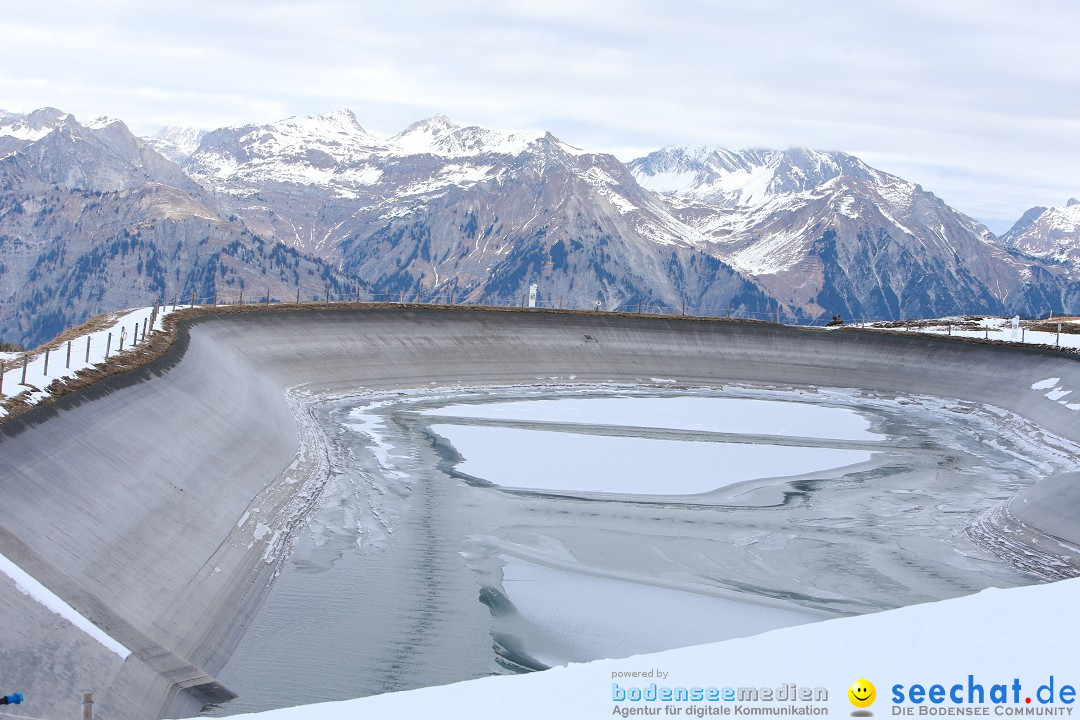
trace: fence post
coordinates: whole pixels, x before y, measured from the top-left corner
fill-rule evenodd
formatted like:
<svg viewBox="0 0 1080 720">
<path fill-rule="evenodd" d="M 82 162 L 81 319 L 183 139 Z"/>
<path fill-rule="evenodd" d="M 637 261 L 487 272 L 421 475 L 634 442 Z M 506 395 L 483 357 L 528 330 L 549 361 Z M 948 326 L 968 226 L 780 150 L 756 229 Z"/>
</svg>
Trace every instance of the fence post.
<svg viewBox="0 0 1080 720">
<path fill-rule="evenodd" d="M 25 385 L 26 381 L 27 364 L 28 362 L 26 353 L 23 356 L 22 373 L 20 385 Z"/>
<path fill-rule="evenodd" d="M 212 303 L 215 308 L 217 305 L 217 297 L 216 286 L 212 297 Z"/>
<path fill-rule="evenodd" d="M 48 368 L 50 349 L 46 348 L 44 355 L 44 366 L 43 373 L 46 377 L 48 374 Z"/>
<path fill-rule="evenodd" d="M 93 720 L 93 705 L 94 703 L 92 691 L 85 691 L 83 694 L 83 720 Z"/>
<path fill-rule="evenodd" d="M 145 340 L 147 332 L 148 318 L 144 318 L 142 332 L 142 337 L 145 342 Z"/>
<path fill-rule="evenodd" d="M 89 365 L 89 358 L 91 342 L 91 336 L 88 334 L 87 339 L 85 358 L 84 362 Z"/>
<path fill-rule="evenodd" d="M 299 304 L 300 300 L 300 290 L 298 286 L 296 293 L 296 304 Z"/>
<path fill-rule="evenodd" d="M 4 361 L 0 359 L 0 396 L 4 395 L 3 394 L 3 378 L 5 367 Z"/>
<path fill-rule="evenodd" d="M 193 308 L 195 303 L 196 296 L 196 292 L 197 291 L 193 290 L 191 300 L 191 308 Z"/>
<path fill-rule="evenodd" d="M 358 285 L 356 289 L 356 302 L 359 303 L 360 301 L 360 286 Z"/>
<path fill-rule="evenodd" d="M 988 332 L 989 334 L 989 330 L 988 325 L 985 329 L 984 339 L 987 340 L 989 339 Z"/>
<path fill-rule="evenodd" d="M 1026 341 L 1026 327 L 1022 327 L 1021 329 L 1022 334 L 1021 341 L 1023 345 Z"/>
<path fill-rule="evenodd" d="M 1056 346 L 1060 348 L 1060 341 L 1061 327 L 1062 327 L 1061 323 L 1057 324 Z"/>
<path fill-rule="evenodd" d="M 70 369 L 71 354 L 72 342 L 70 339 L 67 343 L 66 358 L 66 369 Z"/>
<path fill-rule="evenodd" d="M 326 291 L 325 301 L 328 305 L 329 301 L 329 297 L 330 291 L 329 293 L 329 289 L 327 286 Z"/>
<path fill-rule="evenodd" d="M 243 290 L 243 288 L 240 288 L 239 293 L 239 297 L 237 305 L 238 304 L 242 304 Z"/>
<path fill-rule="evenodd" d="M 267 288 L 266 303 L 268 307 L 270 303 L 270 290 L 271 289 Z"/>
<path fill-rule="evenodd" d="M 139 326 L 137 320 L 134 325 L 132 348 L 137 345 L 139 337 Z"/>
<path fill-rule="evenodd" d="M 111 342 L 112 334 L 110 331 L 108 334 L 106 351 L 105 354 L 105 359 L 108 359 L 111 348 Z"/>
</svg>

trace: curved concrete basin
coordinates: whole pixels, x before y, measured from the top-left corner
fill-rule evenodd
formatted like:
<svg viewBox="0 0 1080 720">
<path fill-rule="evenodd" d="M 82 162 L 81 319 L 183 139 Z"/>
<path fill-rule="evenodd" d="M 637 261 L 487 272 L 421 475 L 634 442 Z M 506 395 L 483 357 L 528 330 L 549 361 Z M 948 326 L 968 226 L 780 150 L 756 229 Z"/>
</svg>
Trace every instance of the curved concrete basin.
<svg viewBox="0 0 1080 720">
<path fill-rule="evenodd" d="M 459 383 L 532 383 L 539 377 L 574 374 L 579 382 L 638 380 L 656 376 L 703 384 L 733 382 L 836 386 L 932 395 L 999 405 L 1067 439 L 1080 442 L 1080 413 L 1030 387 L 1052 377 L 1058 387 L 1080 389 L 1080 362 L 1065 354 L 899 334 L 795 328 L 761 324 L 599 314 L 374 307 L 362 309 L 279 311 L 203 317 L 183 321 L 174 347 L 150 366 L 113 378 L 0 426 L 1 494 L 0 551 L 134 652 L 125 662 L 56 619 L 0 577 L 0 648 L 6 683 L 35 699 L 36 716 L 74 716 L 84 687 L 95 687 L 99 709 L 111 718 L 144 717 L 197 712 L 202 702 L 229 696 L 214 680 L 264 597 L 282 554 L 273 546 L 238 536 L 238 520 L 254 505 L 298 508 L 316 501 L 318 487 L 280 482 L 292 471 L 301 429 L 285 390 L 301 384 L 314 393 L 357 388 L 385 389 Z M 1034 509 L 1024 522 L 1072 526 L 1054 491 L 1046 514 Z M 318 481 L 318 458 L 310 453 L 298 465 Z M 1074 508 L 1080 498 L 1071 490 L 1065 500 Z"/>
</svg>

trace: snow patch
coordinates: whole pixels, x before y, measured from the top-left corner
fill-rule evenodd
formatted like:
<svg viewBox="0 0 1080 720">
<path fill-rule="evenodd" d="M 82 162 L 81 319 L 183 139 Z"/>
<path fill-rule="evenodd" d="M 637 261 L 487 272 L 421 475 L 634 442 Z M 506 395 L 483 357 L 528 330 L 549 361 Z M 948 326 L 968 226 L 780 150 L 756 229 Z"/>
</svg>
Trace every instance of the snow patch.
<svg viewBox="0 0 1080 720">
<path fill-rule="evenodd" d="M 125 660 L 132 652 L 104 632 L 47 588 L 3 555 L 0 555 L 0 572 L 12 580 L 19 591 L 33 599 L 52 612 L 60 616 L 84 632 L 107 649 Z"/>
</svg>

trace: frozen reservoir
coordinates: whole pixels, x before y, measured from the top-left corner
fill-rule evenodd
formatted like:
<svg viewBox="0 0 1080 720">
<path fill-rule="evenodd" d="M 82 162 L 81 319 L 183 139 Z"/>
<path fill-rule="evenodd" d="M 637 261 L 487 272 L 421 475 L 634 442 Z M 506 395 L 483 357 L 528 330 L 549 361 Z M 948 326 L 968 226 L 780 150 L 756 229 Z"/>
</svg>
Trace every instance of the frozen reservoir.
<svg viewBox="0 0 1080 720">
<path fill-rule="evenodd" d="M 1037 427 L 994 408 L 933 398 L 822 388 L 784 389 L 747 386 L 673 388 L 659 384 L 449 388 L 388 393 L 344 393 L 321 404 L 317 416 L 329 441 L 330 481 L 314 519 L 220 679 L 241 696 L 216 711 L 220 714 L 381 693 L 607 657 L 617 657 L 755 634 L 771 629 L 1030 582 L 1024 575 L 973 544 L 962 530 L 972 518 L 1065 461 L 1059 451 L 1041 444 Z"/>
</svg>

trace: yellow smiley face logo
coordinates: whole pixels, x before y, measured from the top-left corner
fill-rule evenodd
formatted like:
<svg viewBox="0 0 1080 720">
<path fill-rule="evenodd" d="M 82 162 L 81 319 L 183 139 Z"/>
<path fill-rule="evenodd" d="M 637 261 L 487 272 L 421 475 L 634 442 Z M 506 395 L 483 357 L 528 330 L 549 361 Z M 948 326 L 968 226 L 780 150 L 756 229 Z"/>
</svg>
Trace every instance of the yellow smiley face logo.
<svg viewBox="0 0 1080 720">
<path fill-rule="evenodd" d="M 876 690 L 873 684 L 865 679 L 859 679 L 849 687 L 848 696 L 852 704 L 858 708 L 867 708 L 872 704 L 876 698 Z"/>
</svg>

